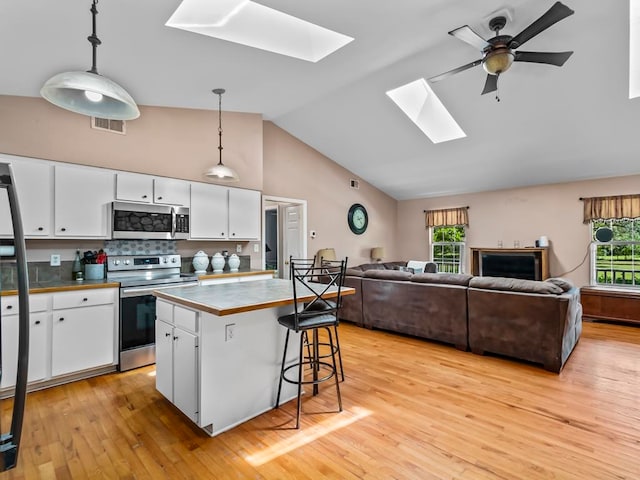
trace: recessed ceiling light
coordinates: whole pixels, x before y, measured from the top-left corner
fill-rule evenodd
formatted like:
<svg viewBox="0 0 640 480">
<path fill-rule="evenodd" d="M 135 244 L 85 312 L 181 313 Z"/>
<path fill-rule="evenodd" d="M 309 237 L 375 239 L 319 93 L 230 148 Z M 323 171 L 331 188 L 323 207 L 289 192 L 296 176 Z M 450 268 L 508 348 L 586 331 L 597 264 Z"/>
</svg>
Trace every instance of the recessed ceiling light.
<svg viewBox="0 0 640 480">
<path fill-rule="evenodd" d="M 629 35 L 629 99 L 640 96 L 640 8 L 640 0 L 630 0 L 629 5 L 629 26 L 630 30 Z"/>
<path fill-rule="evenodd" d="M 184 0 L 164 25 L 277 53 L 313 62 L 318 61 L 352 41 L 353 38 L 333 31 L 249 0 Z"/>
<path fill-rule="evenodd" d="M 466 135 L 430 87 L 425 79 L 419 79 L 410 83 L 387 92 L 387 94 L 399 107 L 429 138 L 434 143 L 438 143 L 465 137 Z"/>
</svg>

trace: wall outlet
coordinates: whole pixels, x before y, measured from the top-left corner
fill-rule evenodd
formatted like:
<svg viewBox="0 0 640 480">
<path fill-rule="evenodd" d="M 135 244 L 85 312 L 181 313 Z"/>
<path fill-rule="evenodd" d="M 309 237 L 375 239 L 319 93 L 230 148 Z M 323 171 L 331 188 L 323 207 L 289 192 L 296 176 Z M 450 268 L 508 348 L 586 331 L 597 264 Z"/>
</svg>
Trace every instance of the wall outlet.
<svg viewBox="0 0 640 480">
<path fill-rule="evenodd" d="M 254 253 L 259 253 L 260 249 L 260 245 L 256 243 L 255 245 L 254 243 Z"/>
<path fill-rule="evenodd" d="M 237 244 L 236 247 L 236 253 L 242 253 L 242 246 L 241 244 Z"/>
<path fill-rule="evenodd" d="M 235 334 L 235 330 L 236 324 L 229 324 L 225 325 L 225 342 L 231 341 L 234 338 Z"/>
<path fill-rule="evenodd" d="M 51 254 L 50 259 L 50 266 L 60 266 L 61 264 L 61 258 L 60 254 Z"/>
</svg>

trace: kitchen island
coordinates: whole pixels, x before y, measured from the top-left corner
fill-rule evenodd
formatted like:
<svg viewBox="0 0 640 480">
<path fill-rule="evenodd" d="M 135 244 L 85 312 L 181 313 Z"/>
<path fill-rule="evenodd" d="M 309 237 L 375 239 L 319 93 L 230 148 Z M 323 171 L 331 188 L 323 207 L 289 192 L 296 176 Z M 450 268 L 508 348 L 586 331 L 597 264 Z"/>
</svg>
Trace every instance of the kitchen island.
<svg viewBox="0 0 640 480">
<path fill-rule="evenodd" d="M 153 292 L 157 299 L 156 318 L 156 388 L 189 418 L 212 437 L 273 408 L 275 404 L 286 329 L 277 323 L 277 317 L 293 312 L 293 294 L 290 280 L 269 279 L 250 282 L 175 288 Z M 283 382 L 282 403 L 296 397 L 296 386 Z M 288 366 L 297 360 L 297 348 L 291 348 L 285 362 Z M 310 293 L 305 296 L 298 295 L 298 302 L 310 301 L 314 296 Z M 331 298 L 336 296 L 336 288 L 331 288 L 324 297 Z M 343 295 L 353 294 L 356 290 L 345 287 L 341 290 Z"/>
</svg>

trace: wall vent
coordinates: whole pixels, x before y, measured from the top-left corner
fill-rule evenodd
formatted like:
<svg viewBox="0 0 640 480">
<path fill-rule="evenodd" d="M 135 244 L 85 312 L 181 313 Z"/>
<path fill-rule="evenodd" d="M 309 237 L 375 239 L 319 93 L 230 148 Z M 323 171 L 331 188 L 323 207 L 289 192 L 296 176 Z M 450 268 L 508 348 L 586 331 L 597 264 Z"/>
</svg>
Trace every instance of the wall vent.
<svg viewBox="0 0 640 480">
<path fill-rule="evenodd" d="M 350 182 L 350 187 L 354 189 L 359 189 L 359 181 L 354 179 L 351 179 Z"/>
<path fill-rule="evenodd" d="M 91 128 L 108 132 L 121 134 L 126 135 L 126 122 L 123 120 L 116 120 L 106 119 L 98 117 L 91 117 Z"/>
</svg>

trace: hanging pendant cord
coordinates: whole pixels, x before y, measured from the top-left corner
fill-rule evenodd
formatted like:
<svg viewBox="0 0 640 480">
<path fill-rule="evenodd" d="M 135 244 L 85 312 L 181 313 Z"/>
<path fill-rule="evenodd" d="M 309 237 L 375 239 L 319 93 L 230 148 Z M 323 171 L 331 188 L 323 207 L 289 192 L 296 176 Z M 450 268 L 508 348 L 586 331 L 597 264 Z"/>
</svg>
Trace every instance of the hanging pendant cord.
<svg viewBox="0 0 640 480">
<path fill-rule="evenodd" d="M 92 25 L 93 29 L 92 34 L 88 37 L 88 41 L 92 44 L 93 55 L 92 60 L 92 65 L 91 70 L 88 71 L 91 73 L 98 74 L 97 67 L 97 48 L 101 43 L 100 39 L 97 37 L 96 28 L 96 17 L 98 13 L 96 6 L 99 0 L 93 0 L 92 6 L 90 10 L 92 14 Z"/>
<path fill-rule="evenodd" d="M 219 126 L 218 130 L 219 138 L 219 164 L 217 165 L 223 165 L 222 160 L 222 149 L 223 151 L 222 142 L 222 129 L 221 102 L 221 98 L 222 94 L 220 92 L 219 97 Z"/>
</svg>

